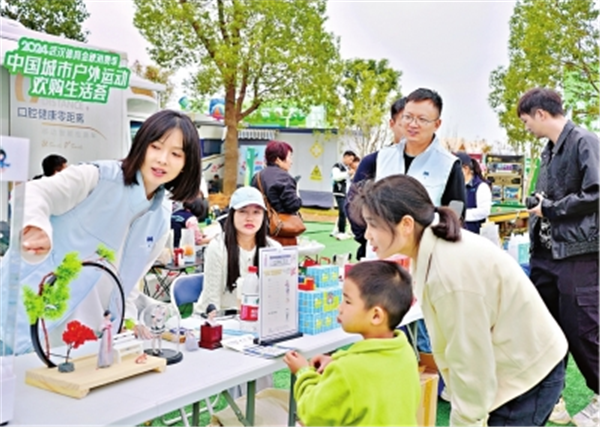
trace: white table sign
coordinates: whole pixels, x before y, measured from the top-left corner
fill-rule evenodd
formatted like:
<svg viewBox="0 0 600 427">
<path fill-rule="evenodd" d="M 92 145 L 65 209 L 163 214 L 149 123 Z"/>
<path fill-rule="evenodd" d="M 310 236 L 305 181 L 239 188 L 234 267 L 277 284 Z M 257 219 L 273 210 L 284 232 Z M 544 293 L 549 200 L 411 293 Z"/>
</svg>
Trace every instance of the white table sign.
<svg viewBox="0 0 600 427">
<path fill-rule="evenodd" d="M 259 279 L 260 283 L 259 292 L 259 329 L 258 333 L 260 342 L 281 339 L 298 335 L 298 247 L 284 247 L 282 248 L 261 248 L 259 254 Z"/>
</svg>

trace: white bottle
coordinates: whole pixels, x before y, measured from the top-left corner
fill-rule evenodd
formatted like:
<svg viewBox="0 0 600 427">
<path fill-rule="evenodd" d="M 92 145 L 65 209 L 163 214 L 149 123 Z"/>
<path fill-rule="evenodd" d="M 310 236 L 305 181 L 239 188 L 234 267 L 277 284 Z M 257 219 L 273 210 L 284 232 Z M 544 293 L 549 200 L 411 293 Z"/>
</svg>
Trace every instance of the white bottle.
<svg viewBox="0 0 600 427">
<path fill-rule="evenodd" d="M 259 291 L 259 279 L 257 273 L 258 270 L 256 266 L 248 266 L 248 273 L 244 278 L 242 285 L 242 296 L 240 318 L 243 321 L 258 321 Z"/>
</svg>

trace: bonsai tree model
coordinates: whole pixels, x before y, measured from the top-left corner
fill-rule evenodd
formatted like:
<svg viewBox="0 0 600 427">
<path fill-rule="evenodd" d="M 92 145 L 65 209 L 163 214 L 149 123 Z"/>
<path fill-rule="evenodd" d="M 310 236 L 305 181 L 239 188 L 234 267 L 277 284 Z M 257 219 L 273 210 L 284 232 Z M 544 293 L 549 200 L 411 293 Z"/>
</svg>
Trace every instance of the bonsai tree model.
<svg viewBox="0 0 600 427">
<path fill-rule="evenodd" d="M 49 358 L 50 354 L 50 345 L 45 320 L 57 320 L 61 318 L 65 312 L 67 308 L 70 295 L 69 283 L 78 277 L 82 267 L 82 264 L 76 252 L 67 253 L 62 262 L 55 271 L 49 273 L 43 277 L 39 285 L 37 294 L 34 290 L 27 286 L 23 287 L 24 297 L 24 305 L 29 318 L 30 324 L 34 325 L 38 319 L 40 319 L 45 341 L 46 353 Z"/>
<path fill-rule="evenodd" d="M 71 252 L 66 254 L 61 264 L 57 267 L 55 271 L 50 272 L 43 277 L 39 284 L 37 292 L 27 286 L 23 286 L 23 299 L 25 308 L 31 325 L 35 325 L 38 320 L 40 320 L 44 336 L 46 357 L 50 358 L 50 346 L 47 328 L 46 327 L 46 320 L 52 321 L 61 319 L 67 309 L 70 296 L 69 284 L 78 277 L 84 263 L 80 260 L 77 252 Z M 105 261 L 109 263 L 114 262 L 114 252 L 102 245 L 99 245 L 95 253 L 99 256 L 99 261 Z"/>
<path fill-rule="evenodd" d="M 79 346 L 88 341 L 96 341 L 97 339 L 96 335 L 92 329 L 82 324 L 79 321 L 75 320 L 68 323 L 66 329 L 62 335 L 63 342 L 68 346 L 65 362 L 59 366 L 59 371 L 64 372 L 69 372 L 74 370 L 73 364 L 69 362 L 70 353 L 72 349 L 77 349 Z"/>
</svg>

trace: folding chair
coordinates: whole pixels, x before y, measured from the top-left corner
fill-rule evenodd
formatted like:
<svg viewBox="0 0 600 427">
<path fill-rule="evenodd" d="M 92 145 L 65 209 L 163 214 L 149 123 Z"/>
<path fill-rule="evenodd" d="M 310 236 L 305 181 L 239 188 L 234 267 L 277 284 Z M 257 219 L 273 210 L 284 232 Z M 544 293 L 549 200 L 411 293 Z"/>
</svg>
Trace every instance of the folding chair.
<svg viewBox="0 0 600 427">
<path fill-rule="evenodd" d="M 204 275 L 203 273 L 193 273 L 191 274 L 178 276 L 171 284 L 171 301 L 179 310 L 179 306 L 188 303 L 193 303 L 197 301 L 202 291 Z M 171 419 L 165 419 L 166 415 L 162 417 L 163 425 L 170 426 L 180 421 L 186 426 L 190 426 L 188 419 L 192 414 L 186 413 L 185 408 L 179 408 L 180 415 Z M 208 411 L 212 417 L 214 413 L 213 407 L 218 401 L 219 395 L 212 397 L 212 401 L 208 398 L 204 400 L 206 407 L 199 412 Z"/>
</svg>

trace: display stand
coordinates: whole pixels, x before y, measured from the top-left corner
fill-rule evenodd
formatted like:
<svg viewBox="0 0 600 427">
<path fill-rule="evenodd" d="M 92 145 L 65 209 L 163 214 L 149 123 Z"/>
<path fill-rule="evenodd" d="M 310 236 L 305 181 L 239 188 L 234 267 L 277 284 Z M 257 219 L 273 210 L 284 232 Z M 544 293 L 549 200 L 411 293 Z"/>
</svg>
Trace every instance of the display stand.
<svg viewBox="0 0 600 427">
<path fill-rule="evenodd" d="M 29 157 L 29 139 L 0 136 L 0 182 L 11 182 L 15 184 L 12 193 L 12 211 L 9 245 L 9 253 L 2 262 L 2 268 L 8 268 L 8 279 L 0 282 L 0 321 L 2 332 L 0 339 L 0 425 L 8 423 L 13 417 L 15 398 L 16 378 L 14 372 L 14 348 L 17 313 L 17 304 L 19 299 L 21 230 L 23 221 L 25 187 L 24 182 L 27 181 Z"/>
<path fill-rule="evenodd" d="M 268 345 L 302 336 L 298 329 L 298 248 L 291 246 L 279 248 L 261 248 L 259 254 L 259 278 L 260 282 L 259 291 L 259 319 L 257 344 Z"/>
<path fill-rule="evenodd" d="M 486 159 L 487 174 L 486 177 L 492 185 L 492 199 L 493 203 L 508 206 L 520 205 L 523 199 L 524 163 L 524 156 L 518 155 L 501 155 L 487 154 Z"/>
<path fill-rule="evenodd" d="M 125 356 L 120 363 L 115 364 L 108 368 L 101 369 L 97 368 L 97 358 L 96 354 L 73 360 L 75 371 L 68 373 L 60 373 L 57 368 L 50 368 L 44 367 L 28 370 L 26 373 L 25 382 L 30 385 L 75 398 L 80 399 L 86 396 L 92 389 L 149 371 L 163 372 L 166 368 L 167 362 L 163 357 L 146 356 L 143 363 L 135 363 L 139 356 L 137 354 Z"/>
</svg>

